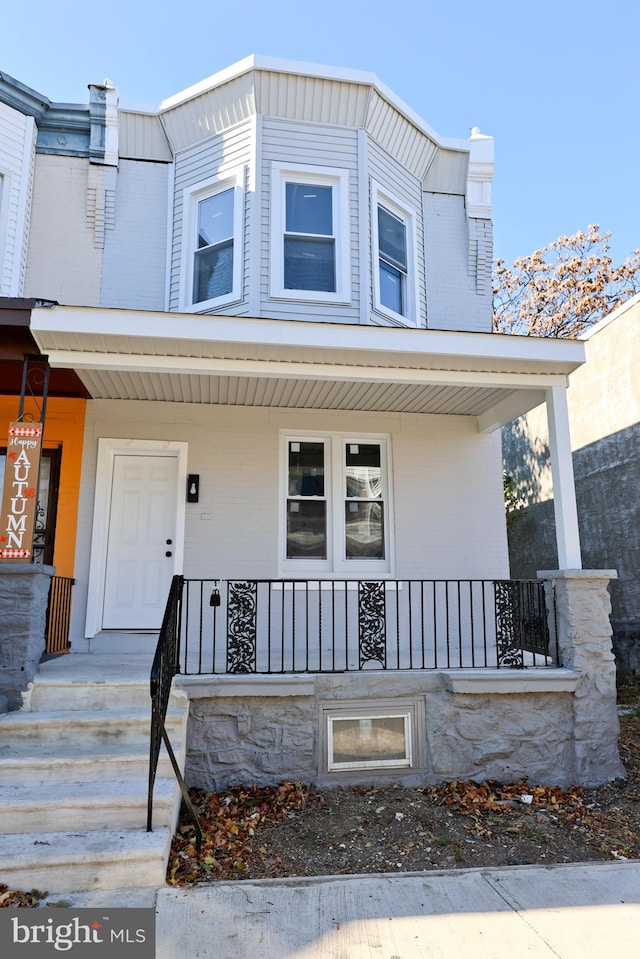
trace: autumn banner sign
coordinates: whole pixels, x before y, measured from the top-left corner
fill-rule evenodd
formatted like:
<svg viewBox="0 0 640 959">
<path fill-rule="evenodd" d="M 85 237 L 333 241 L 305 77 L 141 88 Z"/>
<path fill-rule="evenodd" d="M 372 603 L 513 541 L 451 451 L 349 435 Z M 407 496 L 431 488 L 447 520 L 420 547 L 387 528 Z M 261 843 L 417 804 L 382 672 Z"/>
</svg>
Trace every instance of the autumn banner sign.
<svg viewBox="0 0 640 959">
<path fill-rule="evenodd" d="M 42 441 L 43 424 L 15 422 L 9 425 L 2 505 L 0 517 L 0 561 L 12 561 L 29 562 L 32 557 L 32 542 L 36 509 L 36 497 Z"/>
</svg>

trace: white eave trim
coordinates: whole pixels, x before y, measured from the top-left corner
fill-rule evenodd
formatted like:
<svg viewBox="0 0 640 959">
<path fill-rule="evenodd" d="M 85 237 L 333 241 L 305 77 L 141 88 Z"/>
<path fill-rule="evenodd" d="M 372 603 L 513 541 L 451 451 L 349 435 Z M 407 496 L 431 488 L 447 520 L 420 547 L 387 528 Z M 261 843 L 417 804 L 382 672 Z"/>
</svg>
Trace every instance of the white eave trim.
<svg viewBox="0 0 640 959">
<path fill-rule="evenodd" d="M 52 350 L 54 344 L 40 342 L 38 334 L 53 333 L 148 339 L 151 348 L 144 353 L 152 353 L 155 339 L 199 341 L 203 343 L 232 343 L 248 346 L 274 346 L 283 348 L 283 359 L 288 348 L 360 351 L 380 356 L 379 366 L 392 367 L 385 359 L 396 354 L 413 354 L 416 359 L 415 367 L 422 368 L 429 357 L 442 362 L 445 358 L 454 370 L 456 360 L 472 361 L 475 369 L 482 369 L 482 360 L 505 365 L 505 373 L 510 363 L 532 363 L 532 374 L 536 364 L 546 364 L 546 374 L 567 376 L 586 361 L 586 353 L 584 341 L 516 336 L 507 334 L 454 332 L 405 328 L 371 327 L 325 323 L 219 316 L 57 306 L 44 309 L 33 309 L 31 315 L 31 330 L 40 346 Z"/>
<path fill-rule="evenodd" d="M 469 153 L 469 144 L 467 140 L 441 136 L 427 123 L 371 72 L 298 61 L 294 60 L 251 55 L 233 64 L 174 95 L 161 102 L 159 110 L 163 112 L 173 109 L 226 83 L 253 70 L 289 74 L 371 86 L 396 109 L 438 145 L 445 149 Z"/>
</svg>

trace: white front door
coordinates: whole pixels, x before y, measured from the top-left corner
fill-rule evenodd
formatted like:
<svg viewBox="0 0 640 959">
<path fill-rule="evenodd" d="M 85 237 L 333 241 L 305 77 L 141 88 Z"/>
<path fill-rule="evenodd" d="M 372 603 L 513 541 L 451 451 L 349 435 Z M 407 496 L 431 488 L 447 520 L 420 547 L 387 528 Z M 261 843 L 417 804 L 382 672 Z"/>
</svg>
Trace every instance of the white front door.
<svg viewBox="0 0 640 959">
<path fill-rule="evenodd" d="M 102 626 L 106 629 L 159 629 L 175 567 L 178 461 L 176 455 L 116 453 L 113 460 L 107 542 Z"/>
</svg>

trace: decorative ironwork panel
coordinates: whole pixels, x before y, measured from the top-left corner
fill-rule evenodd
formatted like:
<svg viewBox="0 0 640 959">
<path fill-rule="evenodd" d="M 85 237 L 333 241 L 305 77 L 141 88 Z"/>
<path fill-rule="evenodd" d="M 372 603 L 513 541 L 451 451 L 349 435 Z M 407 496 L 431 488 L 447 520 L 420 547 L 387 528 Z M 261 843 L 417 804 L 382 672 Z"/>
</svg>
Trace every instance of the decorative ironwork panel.
<svg viewBox="0 0 640 959">
<path fill-rule="evenodd" d="M 517 583 L 509 581 L 495 581 L 494 586 L 496 621 L 497 659 L 498 667 L 524 668 L 523 652 L 520 639 L 518 624 L 519 592 Z"/>
<path fill-rule="evenodd" d="M 377 662 L 381 664 L 382 668 L 386 668 L 386 625 L 385 582 L 362 582 L 358 583 L 358 618 L 359 640 L 359 663 L 361 669 L 368 662 Z"/>
<path fill-rule="evenodd" d="M 522 668 L 524 664 L 524 650 L 547 658 L 550 654 L 550 644 L 545 601 L 544 584 L 535 582 L 502 581 L 494 583 L 495 596 L 497 648 L 498 666 Z"/>
<path fill-rule="evenodd" d="M 227 607 L 227 672 L 232 673 L 256 673 L 257 613 L 257 582 L 240 582 L 228 582 Z"/>
</svg>

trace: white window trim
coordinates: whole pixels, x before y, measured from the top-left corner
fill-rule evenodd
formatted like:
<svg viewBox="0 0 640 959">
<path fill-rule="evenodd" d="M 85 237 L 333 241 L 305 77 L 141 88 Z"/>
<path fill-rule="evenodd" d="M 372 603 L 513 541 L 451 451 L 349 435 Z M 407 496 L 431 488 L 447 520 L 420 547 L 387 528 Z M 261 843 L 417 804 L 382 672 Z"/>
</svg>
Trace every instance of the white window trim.
<svg viewBox="0 0 640 959">
<path fill-rule="evenodd" d="M 386 190 L 376 181 L 372 179 L 371 184 L 372 263 L 373 291 L 373 309 L 395 324 L 418 326 L 418 307 L 417 242 L 416 227 L 417 213 Z M 380 296 L 379 263 L 378 208 L 380 205 L 403 221 L 406 228 L 407 259 L 406 298 L 406 314 L 400 314 L 382 304 Z"/>
<path fill-rule="evenodd" d="M 273 162 L 271 166 L 270 251 L 270 298 L 346 304 L 351 303 L 351 264 L 349 214 L 349 173 L 345 169 L 329 167 L 283 164 Z M 285 186 L 287 182 L 333 187 L 333 225 L 335 245 L 335 272 L 336 292 L 296 290 L 284 289 L 284 240 L 286 217 L 286 193 Z"/>
<path fill-rule="evenodd" d="M 283 578 L 374 579 L 392 576 L 395 567 L 394 548 L 392 471 L 391 466 L 391 438 L 388 434 L 352 433 L 328 431 L 311 431 L 281 430 L 280 435 L 281 447 L 279 493 L 279 552 L 280 574 Z M 301 559 L 286 558 L 286 511 L 288 480 L 288 441 L 317 442 L 321 440 L 325 443 L 325 500 L 327 504 L 327 560 Z M 385 559 L 346 559 L 344 554 L 345 536 L 343 510 L 346 499 L 346 480 L 344 467 L 344 447 L 350 443 L 357 444 L 380 443 L 383 492 Z"/>
<path fill-rule="evenodd" d="M 229 174 L 208 179 L 187 188 L 183 191 L 182 224 L 182 244 L 180 278 L 181 300 L 181 310 L 188 312 L 204 312 L 242 301 L 242 276 L 244 253 L 243 249 L 244 193 L 245 169 L 243 167 Z M 194 303 L 193 294 L 194 258 L 197 246 L 197 221 L 198 205 L 200 201 L 230 188 L 234 189 L 233 246 L 233 260 L 232 289 L 230 293 L 211 299 Z"/>
</svg>

